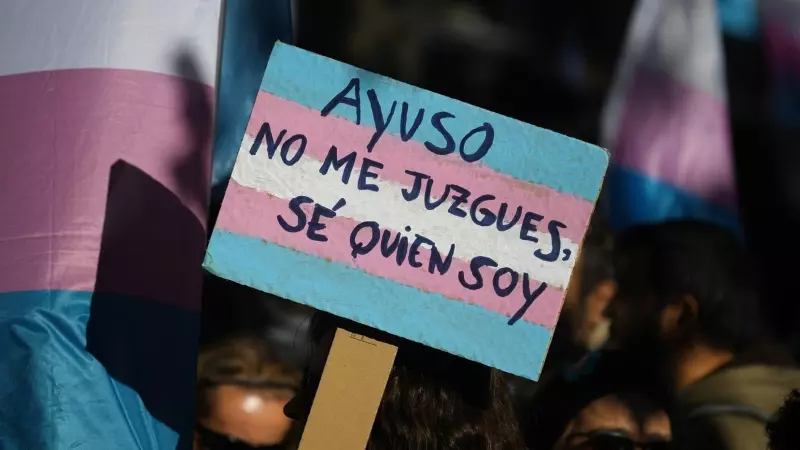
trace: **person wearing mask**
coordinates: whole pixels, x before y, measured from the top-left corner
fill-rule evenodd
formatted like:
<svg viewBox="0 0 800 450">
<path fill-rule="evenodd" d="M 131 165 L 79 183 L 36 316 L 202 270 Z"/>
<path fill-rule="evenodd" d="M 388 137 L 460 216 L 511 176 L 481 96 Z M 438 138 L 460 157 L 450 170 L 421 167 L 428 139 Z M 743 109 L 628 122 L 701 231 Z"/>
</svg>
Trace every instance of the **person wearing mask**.
<svg viewBox="0 0 800 450">
<path fill-rule="evenodd" d="M 670 421 L 665 408 L 665 402 L 648 372 L 638 366 L 636 361 L 616 352 L 603 351 L 592 369 L 576 378 L 562 376 L 553 378 L 544 383 L 521 418 L 526 443 L 529 449 L 544 450 L 668 450 L 672 448 Z"/>
<path fill-rule="evenodd" d="M 295 437 L 292 432 L 293 422 L 283 414 L 283 408 L 299 387 L 301 379 L 300 373 L 287 367 L 278 360 L 264 341 L 257 337 L 235 337 L 216 342 L 201 350 L 198 362 L 197 401 L 197 420 L 194 450 L 253 450 L 288 449 Z"/>
<path fill-rule="evenodd" d="M 766 428 L 769 444 L 768 450 L 795 450 L 800 449 L 800 389 L 794 389 L 787 397 L 785 402 L 776 414 L 771 419 Z"/>
<path fill-rule="evenodd" d="M 304 384 L 296 396 L 285 407 L 286 415 L 300 421 L 307 420 L 336 329 L 340 328 L 397 346 L 398 350 L 365 450 L 524 450 L 517 422 L 512 409 L 506 384 L 500 372 L 485 366 L 318 311 L 312 320 L 311 328 L 312 346 Z"/>
<path fill-rule="evenodd" d="M 779 407 L 786 392 L 800 384 L 800 374 L 788 353 L 769 338 L 761 321 L 753 271 L 744 250 L 733 235 L 713 225 L 692 221 L 675 221 L 630 229 L 616 238 L 615 265 L 619 292 L 606 311 L 612 321 L 611 336 L 613 343 L 634 353 L 641 359 L 660 364 L 663 385 L 675 393 L 674 436 L 682 449 L 764 449 L 767 444 L 763 428 L 767 420 Z"/>
</svg>

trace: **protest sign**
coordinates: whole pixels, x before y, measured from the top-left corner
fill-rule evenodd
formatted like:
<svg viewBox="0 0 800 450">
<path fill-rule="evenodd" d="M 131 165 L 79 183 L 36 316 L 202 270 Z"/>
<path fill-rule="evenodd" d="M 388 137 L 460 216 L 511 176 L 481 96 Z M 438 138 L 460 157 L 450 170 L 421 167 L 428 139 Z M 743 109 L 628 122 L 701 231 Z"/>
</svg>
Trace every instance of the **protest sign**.
<svg viewBox="0 0 800 450">
<path fill-rule="evenodd" d="M 205 267 L 214 274 L 520 376 L 536 379 L 541 369 L 575 260 L 608 164 L 608 155 L 603 149 L 280 43 L 274 48 L 244 136 L 234 170 L 206 256 Z"/>
</svg>

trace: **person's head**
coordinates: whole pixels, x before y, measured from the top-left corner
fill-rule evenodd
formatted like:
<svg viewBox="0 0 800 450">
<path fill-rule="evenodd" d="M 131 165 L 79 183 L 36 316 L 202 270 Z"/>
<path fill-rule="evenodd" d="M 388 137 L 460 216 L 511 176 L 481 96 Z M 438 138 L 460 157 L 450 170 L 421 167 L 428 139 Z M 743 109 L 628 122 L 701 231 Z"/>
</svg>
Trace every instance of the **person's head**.
<svg viewBox="0 0 800 450">
<path fill-rule="evenodd" d="M 641 355 L 674 361 L 689 349 L 700 347 L 722 352 L 738 353 L 760 336 L 761 326 L 753 272 L 744 249 L 732 234 L 714 225 L 692 221 L 675 221 L 632 228 L 617 236 L 615 250 L 615 268 L 619 291 L 606 312 L 612 320 L 612 340 L 623 348 L 640 350 Z"/>
<path fill-rule="evenodd" d="M 308 415 L 336 329 L 340 328 L 396 345 L 398 352 L 368 441 L 367 450 L 450 450 L 519 450 L 523 448 L 518 426 L 511 407 L 507 387 L 499 372 L 488 367 L 324 313 L 317 312 L 311 326 L 313 346 L 304 384 L 297 396 L 285 408 L 287 416 L 304 421 Z"/>
<path fill-rule="evenodd" d="M 256 449 L 277 447 L 285 441 L 293 422 L 283 414 L 283 408 L 299 387 L 301 374 L 288 368 L 276 359 L 264 341 L 255 337 L 240 337 L 225 340 L 201 349 L 198 365 L 197 400 L 197 424 L 196 449 L 208 450 Z"/>
<path fill-rule="evenodd" d="M 648 372 L 638 369 L 636 363 L 626 357 L 612 353 L 604 352 L 591 372 L 577 379 L 562 377 L 550 380 L 540 388 L 522 419 L 528 448 L 542 450 L 666 450 L 671 448 L 671 432 L 669 418 L 663 401 Z"/>
<path fill-rule="evenodd" d="M 613 236 L 601 221 L 595 219 L 584 239 L 578 260 L 573 270 L 556 333 L 560 339 L 564 339 L 563 333 L 568 333 L 569 344 L 581 352 L 596 350 L 602 346 L 608 337 L 610 321 L 603 313 L 616 292 L 613 268 Z"/>
<path fill-rule="evenodd" d="M 766 430 L 769 442 L 769 450 L 793 450 L 800 449 L 800 429 L 798 426 L 800 423 L 800 389 L 795 389 L 788 396 L 784 404 L 778 411 L 767 425 Z"/>
</svg>

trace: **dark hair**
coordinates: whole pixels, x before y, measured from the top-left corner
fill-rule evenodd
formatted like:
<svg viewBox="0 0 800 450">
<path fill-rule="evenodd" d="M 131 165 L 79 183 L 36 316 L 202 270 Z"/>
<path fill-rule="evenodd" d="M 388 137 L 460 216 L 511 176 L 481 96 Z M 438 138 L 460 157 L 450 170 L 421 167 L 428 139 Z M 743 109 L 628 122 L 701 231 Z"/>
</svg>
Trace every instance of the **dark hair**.
<svg viewBox="0 0 800 450">
<path fill-rule="evenodd" d="M 518 424 L 512 410 L 507 384 L 499 371 L 410 341 L 381 333 L 325 313 L 317 312 L 312 323 L 312 335 L 318 340 L 327 332 L 336 327 L 363 334 L 380 335 L 382 340 L 398 345 L 398 352 L 365 450 L 524 450 Z"/>
<path fill-rule="evenodd" d="M 288 367 L 277 358 L 264 340 L 254 336 L 235 336 L 215 342 L 202 348 L 198 357 L 197 384 L 197 418 L 206 418 L 210 411 L 207 395 L 208 389 L 223 385 L 233 385 L 258 389 L 270 389 L 294 392 L 299 388 L 302 374 Z"/>
<path fill-rule="evenodd" d="M 585 236 L 580 250 L 581 280 L 580 298 L 583 299 L 600 283 L 614 278 L 613 249 L 613 235 L 607 223 L 601 215 L 595 215 Z"/>
<path fill-rule="evenodd" d="M 800 390 L 795 389 L 788 395 L 784 404 L 773 417 L 766 427 L 770 450 L 795 450 L 800 448 L 800 414 Z"/>
<path fill-rule="evenodd" d="M 581 411 L 595 401 L 611 395 L 617 396 L 631 411 L 637 421 L 642 422 L 655 411 L 668 411 L 667 396 L 657 383 L 654 368 L 642 366 L 637 359 L 616 351 L 604 351 L 596 355 L 595 362 L 584 370 L 582 374 L 562 374 L 543 383 L 536 392 L 528 407 L 521 414 L 526 446 L 531 449 L 546 450 L 553 448 L 564 433 L 571 421 L 575 419 Z"/>
<path fill-rule="evenodd" d="M 738 352 L 763 333 L 755 288 L 754 273 L 745 250 L 734 235 L 715 225 L 694 221 L 674 221 L 632 228 L 619 235 L 616 241 L 615 267 L 621 296 L 625 296 L 634 285 L 637 295 L 658 301 L 659 308 L 688 295 L 692 296 L 698 303 L 699 332 L 708 345 Z"/>
</svg>

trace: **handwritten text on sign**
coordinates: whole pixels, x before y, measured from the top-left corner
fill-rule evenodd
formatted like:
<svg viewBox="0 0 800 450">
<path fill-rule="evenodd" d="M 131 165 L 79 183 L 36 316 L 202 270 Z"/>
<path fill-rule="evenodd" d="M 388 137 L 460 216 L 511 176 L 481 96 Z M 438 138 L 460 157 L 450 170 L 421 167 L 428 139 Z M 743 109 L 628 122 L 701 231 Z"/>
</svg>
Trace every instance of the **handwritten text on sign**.
<svg viewBox="0 0 800 450">
<path fill-rule="evenodd" d="M 607 154 L 599 148 L 278 43 L 273 52 L 245 134 L 204 264 L 213 273 L 356 321 L 407 338 L 523 376 L 536 378 L 557 319 L 566 286 L 607 165 Z"/>
<path fill-rule="evenodd" d="M 477 227 L 494 227 L 499 232 L 512 232 L 522 241 L 540 243 L 535 233 L 545 217 L 520 205 L 497 203 L 495 195 L 488 193 L 472 193 L 466 188 L 454 183 L 436 185 L 435 175 L 405 169 L 408 187 L 399 188 L 396 194 L 406 202 L 421 202 L 429 212 L 440 208 L 456 218 L 467 218 Z M 403 226 L 405 233 L 382 228 L 377 220 L 359 222 L 350 232 L 349 243 L 353 259 L 377 251 L 385 258 L 393 258 L 398 266 L 405 264 L 415 268 L 425 268 L 431 275 L 447 275 L 451 267 L 457 244 L 449 242 L 445 252 L 431 239 L 414 231 L 410 225 Z M 498 268 L 488 284 L 496 296 L 506 297 L 516 289 L 522 289 L 525 301 L 508 321 L 509 326 L 514 324 L 547 288 L 547 283 L 532 280 L 527 272 L 521 274 L 512 268 L 504 267 L 489 256 L 479 255 L 471 258 L 468 271 L 457 271 L 458 282 L 466 289 L 477 290 L 484 288 L 484 277 L 480 270 L 484 267 Z M 453 155 L 457 146 L 460 157 L 467 163 L 477 162 L 490 151 L 495 133 L 491 123 L 482 123 L 461 138 L 459 145 L 445 126 L 447 119 L 455 119 L 454 115 L 445 111 L 431 113 L 429 125 L 440 133 L 443 144 L 425 142 L 424 147 L 434 155 Z M 363 191 L 379 192 L 381 188 L 375 181 L 384 167 L 383 163 L 365 156 L 360 158 L 357 151 L 339 150 L 336 145 L 331 145 L 318 170 L 320 176 L 335 176 L 331 172 L 337 172 L 342 183 Z M 298 195 L 289 201 L 289 214 L 276 216 L 282 230 L 291 233 L 303 232 L 312 241 L 325 242 L 329 239 L 324 233 L 326 219 L 333 219 L 347 203 L 346 197 L 338 199 L 334 205 L 326 206 L 305 195 Z M 288 167 L 294 166 L 302 159 L 309 144 L 308 136 L 285 129 L 274 130 L 268 122 L 263 122 L 249 150 L 249 155 L 256 156 L 262 151 L 272 160 L 278 152 L 281 162 Z M 372 152 L 392 120 L 400 120 L 400 140 L 409 141 L 425 119 L 426 111 L 418 108 L 410 119 L 410 105 L 403 100 L 398 113 L 398 101 L 393 101 L 387 111 L 383 110 L 376 90 L 370 89 L 367 94 L 376 129 L 365 146 L 367 152 Z M 530 255 L 546 262 L 568 261 L 573 253 L 569 248 L 562 249 L 560 230 L 567 227 L 564 223 L 551 218 L 547 220 L 547 252 L 538 247 Z M 354 77 L 348 85 L 321 110 L 320 115 L 325 118 L 337 107 L 354 107 L 358 125 L 362 114 L 360 80 Z M 420 261 L 422 248 L 429 250 L 428 261 Z M 302 205 L 314 205 L 310 213 L 303 210 Z M 471 138 L 477 144 L 475 149 L 470 146 Z"/>
</svg>

